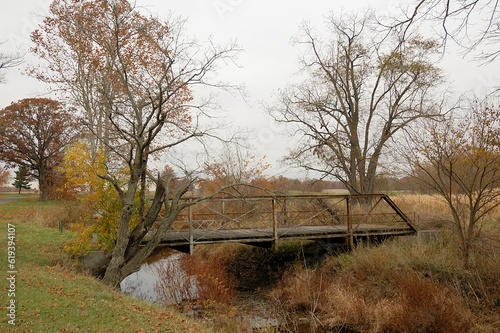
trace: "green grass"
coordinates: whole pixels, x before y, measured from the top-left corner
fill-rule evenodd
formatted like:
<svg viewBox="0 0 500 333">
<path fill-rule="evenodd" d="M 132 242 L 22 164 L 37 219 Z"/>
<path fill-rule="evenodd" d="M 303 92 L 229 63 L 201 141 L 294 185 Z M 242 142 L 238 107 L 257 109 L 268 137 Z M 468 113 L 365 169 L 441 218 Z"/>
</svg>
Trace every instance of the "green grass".
<svg viewBox="0 0 500 333">
<path fill-rule="evenodd" d="M 63 251 L 63 245 L 74 236 L 68 232 L 61 233 L 56 229 L 44 227 L 37 223 L 28 220 L 16 219 L 15 215 L 22 215 L 25 209 L 49 210 L 58 204 L 52 203 L 41 203 L 24 196 L 21 200 L 0 205 L 1 265 L 3 272 L 0 284 L 1 293 L 0 300 L 2 314 L 0 322 L 0 332 L 181 332 L 203 332 L 204 328 L 173 310 L 136 300 L 111 289 L 92 277 L 70 269 L 70 260 Z M 7 228 L 9 223 L 15 225 L 16 271 L 15 298 L 8 295 L 9 284 L 7 280 Z M 16 300 L 16 326 L 8 325 L 7 307 L 11 298 Z"/>
<path fill-rule="evenodd" d="M 3 204 L 0 204 L 0 220 L 20 220 L 24 222 L 31 222 L 30 220 L 26 220 L 25 217 L 32 213 L 36 210 L 45 210 L 50 207 L 57 207 L 62 205 L 57 202 L 47 201 L 43 202 L 38 200 L 38 195 L 32 194 L 2 193 L 0 195 L 0 199 L 11 199 L 13 200 Z"/>
</svg>

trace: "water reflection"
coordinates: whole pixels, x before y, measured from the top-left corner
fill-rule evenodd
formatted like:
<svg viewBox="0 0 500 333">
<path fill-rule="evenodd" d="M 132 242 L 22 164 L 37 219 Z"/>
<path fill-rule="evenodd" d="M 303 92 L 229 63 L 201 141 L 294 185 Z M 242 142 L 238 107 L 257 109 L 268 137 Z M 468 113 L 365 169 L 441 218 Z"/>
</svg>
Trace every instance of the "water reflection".
<svg viewBox="0 0 500 333">
<path fill-rule="evenodd" d="M 151 264 L 145 263 L 143 264 L 138 272 L 136 272 L 130 275 L 121 282 L 121 291 L 136 298 L 152 302 L 159 302 L 158 296 L 154 289 L 155 289 L 155 286 L 159 279 L 158 271 L 154 268 L 157 264 L 156 262 Z M 166 259 L 160 259 L 163 260 L 168 260 Z"/>
<path fill-rule="evenodd" d="M 193 277 L 188 277 L 182 268 L 180 260 L 183 254 L 167 252 L 155 256 L 149 259 L 148 262 L 143 263 L 139 271 L 130 275 L 121 282 L 121 291 L 139 299 L 162 304 L 177 304 L 187 299 L 192 299 L 196 297 L 196 283 Z"/>
</svg>

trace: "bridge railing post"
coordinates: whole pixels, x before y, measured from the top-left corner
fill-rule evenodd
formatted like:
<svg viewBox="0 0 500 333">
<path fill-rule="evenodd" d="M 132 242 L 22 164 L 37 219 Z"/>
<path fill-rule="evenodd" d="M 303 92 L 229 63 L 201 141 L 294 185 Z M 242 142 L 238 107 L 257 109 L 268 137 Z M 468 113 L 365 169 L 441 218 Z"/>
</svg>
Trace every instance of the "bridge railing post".
<svg viewBox="0 0 500 333">
<path fill-rule="evenodd" d="M 188 215 L 189 237 L 189 254 L 193 254 L 194 250 L 194 245 L 193 226 L 193 217 L 192 200 L 190 199 L 189 198 Z"/>
<path fill-rule="evenodd" d="M 273 231 L 273 249 L 276 250 L 277 250 L 279 245 L 278 242 L 278 213 L 277 206 L 276 198 L 272 198 L 272 207 L 273 217 L 272 222 L 273 220 L 273 227 L 272 225 Z"/>
<path fill-rule="evenodd" d="M 286 225 L 288 221 L 287 222 L 288 218 L 287 205 L 287 201 L 286 197 L 284 198 L 283 199 L 283 224 Z"/>
<path fill-rule="evenodd" d="M 222 226 L 225 226 L 226 221 L 225 216 L 225 200 L 223 199 L 221 199 L 221 214 Z"/>
<path fill-rule="evenodd" d="M 346 197 L 346 201 L 347 219 L 347 242 L 350 249 L 354 249 L 354 243 L 352 225 L 351 203 L 351 199 L 350 195 Z"/>
</svg>

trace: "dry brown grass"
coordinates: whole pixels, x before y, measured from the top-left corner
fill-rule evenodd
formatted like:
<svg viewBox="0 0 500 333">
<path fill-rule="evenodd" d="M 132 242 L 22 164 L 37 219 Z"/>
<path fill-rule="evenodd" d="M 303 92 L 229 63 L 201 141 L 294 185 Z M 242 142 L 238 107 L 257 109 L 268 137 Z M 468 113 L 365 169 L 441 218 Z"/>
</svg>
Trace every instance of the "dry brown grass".
<svg viewBox="0 0 500 333">
<path fill-rule="evenodd" d="M 35 207 L 32 209 L 24 212 L 22 218 L 33 223 L 44 227 L 55 228 L 59 228 L 59 221 L 63 224 L 64 228 L 68 228 L 70 224 L 78 220 L 81 215 L 81 211 L 78 203 L 74 202 L 65 202 L 61 205 L 56 205 L 44 207 Z"/>
<path fill-rule="evenodd" d="M 164 258 L 154 263 L 154 268 L 159 278 L 156 282 L 154 288 L 159 300 L 166 305 L 178 305 L 185 301 L 190 301 L 197 298 L 196 281 L 195 279 L 187 275 L 180 267 L 179 257 L 175 256 L 170 256 L 172 257 Z"/>
<path fill-rule="evenodd" d="M 320 328 L 328 331 L 373 333 L 386 332 L 423 332 L 447 333 L 478 332 L 490 333 L 499 331 L 500 295 L 500 261 L 497 261 L 500 251 L 485 256 L 477 253 L 474 270 L 468 271 L 462 269 L 455 253 L 443 239 L 430 244 L 393 242 L 376 247 L 361 247 L 353 253 L 329 258 L 320 268 L 306 269 L 299 265 L 285 275 L 279 286 L 272 291 L 270 295 L 285 320 L 290 321 L 301 316 L 308 316 L 311 320 L 311 332 Z"/>
<path fill-rule="evenodd" d="M 413 272 L 406 272 L 397 274 L 398 278 L 391 283 L 387 281 L 379 281 L 379 283 L 391 284 L 391 292 L 383 298 L 372 284 L 367 285 L 344 277 L 328 279 L 317 277 L 323 275 L 319 271 L 314 274 L 302 272 L 291 276 L 284 281 L 285 288 L 274 290 L 273 295 L 279 307 L 283 309 L 283 313 L 288 313 L 288 320 L 293 317 L 289 313 L 304 313 L 311 318 L 311 326 L 334 330 L 334 329 L 352 332 L 415 332 L 455 333 L 468 332 L 473 325 L 472 314 L 456 295 L 431 281 Z"/>
<path fill-rule="evenodd" d="M 431 229 L 445 225 L 452 219 L 448 206 L 441 197 L 437 195 L 419 194 L 401 194 L 390 198 L 397 204 L 400 209 L 408 215 L 411 219 L 415 219 L 418 229 Z"/>
<path fill-rule="evenodd" d="M 214 255 L 207 256 L 201 251 L 191 256 L 184 256 L 182 262 L 182 266 L 188 276 L 192 276 L 196 279 L 198 299 L 204 306 L 231 305 L 233 300 L 236 281 L 227 272 L 227 264 L 228 256 Z"/>
<path fill-rule="evenodd" d="M 424 277 L 413 271 L 395 275 L 395 287 L 397 291 L 396 297 L 391 300 L 391 306 L 386 306 L 382 314 L 377 317 L 379 331 L 384 332 L 390 331 L 399 332 L 414 332 L 457 333 L 468 332 L 473 325 L 472 313 L 464 306 L 463 302 L 455 292 L 447 287 L 439 284 L 428 278 Z"/>
<path fill-rule="evenodd" d="M 227 274 L 227 270 L 223 261 L 225 257 L 218 257 L 223 259 L 218 261 L 216 257 L 208 257 L 198 254 L 197 255 L 189 256 L 172 257 L 157 264 L 156 269 L 160 278 L 155 287 L 155 291 L 166 304 L 180 304 L 185 301 L 193 301 L 205 307 L 211 307 L 230 306 L 234 296 L 234 291 L 235 281 Z"/>
<path fill-rule="evenodd" d="M 412 218 L 415 217 L 418 229 L 431 229 L 448 225 L 452 220 L 452 218 L 449 207 L 442 197 L 438 195 L 420 194 L 400 194 L 391 197 L 401 210 Z M 500 220 L 500 207 L 496 207 L 487 217 L 490 221 L 496 222 L 497 227 Z"/>
</svg>

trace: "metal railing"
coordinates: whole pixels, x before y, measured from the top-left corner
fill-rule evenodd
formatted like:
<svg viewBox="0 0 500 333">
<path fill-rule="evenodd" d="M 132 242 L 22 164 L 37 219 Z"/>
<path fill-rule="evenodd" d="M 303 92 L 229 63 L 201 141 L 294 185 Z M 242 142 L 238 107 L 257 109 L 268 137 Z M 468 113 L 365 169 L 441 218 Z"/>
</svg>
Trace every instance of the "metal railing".
<svg viewBox="0 0 500 333">
<path fill-rule="evenodd" d="M 211 231 L 248 229 L 257 230 L 267 230 L 272 227 L 273 240 L 278 241 L 280 228 L 288 228 L 288 230 L 305 226 L 318 226 L 337 225 L 346 227 L 351 243 L 353 235 L 361 225 L 385 226 L 406 228 L 416 231 L 411 221 L 396 205 L 388 196 L 383 194 L 363 195 L 310 195 L 230 197 L 213 198 L 191 205 L 180 213 L 171 227 L 171 231 L 189 231 L 187 238 L 190 244 L 196 243 L 195 230 Z"/>
</svg>

